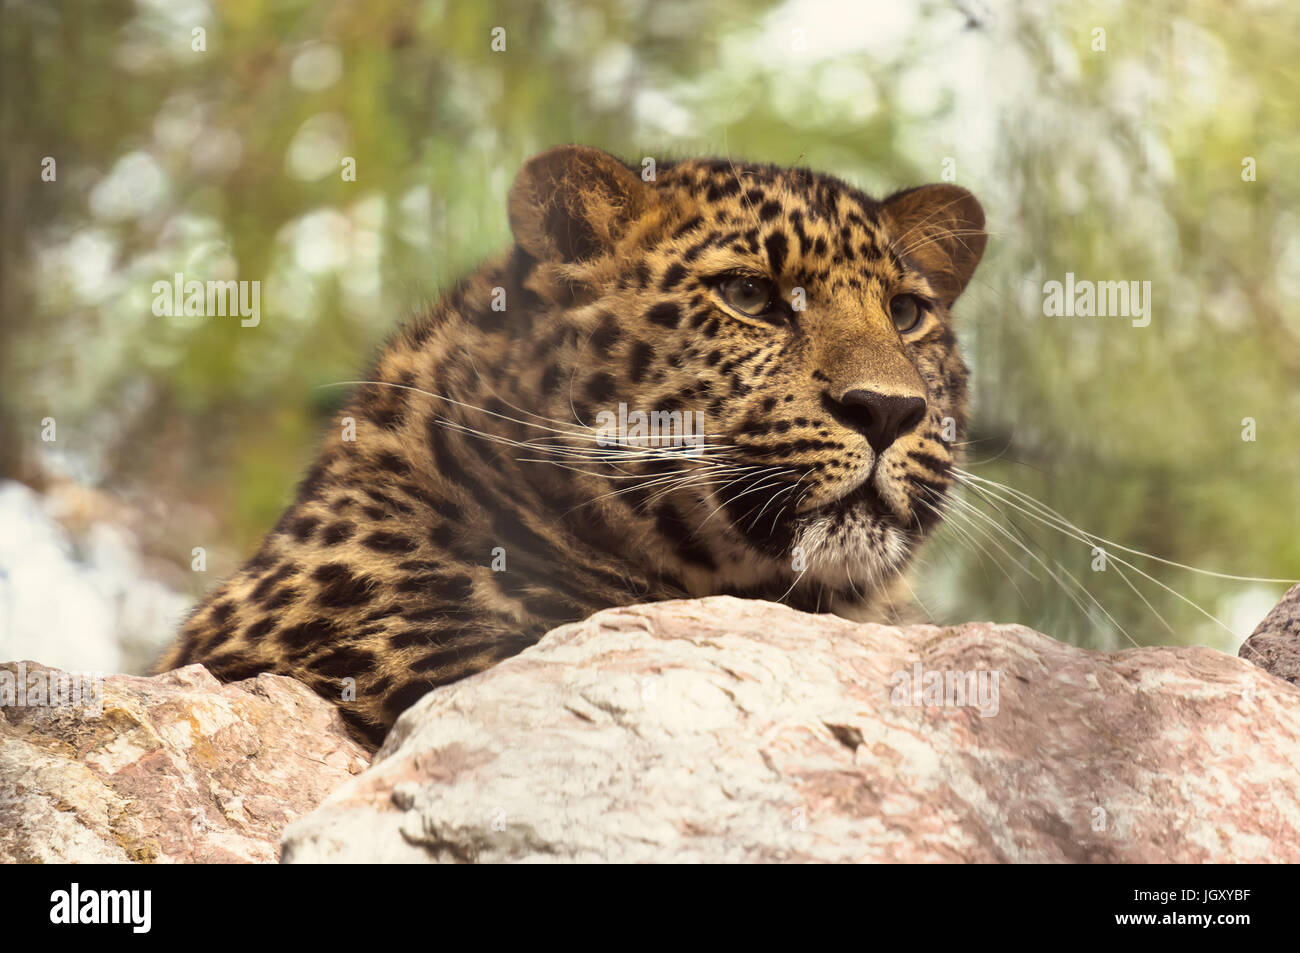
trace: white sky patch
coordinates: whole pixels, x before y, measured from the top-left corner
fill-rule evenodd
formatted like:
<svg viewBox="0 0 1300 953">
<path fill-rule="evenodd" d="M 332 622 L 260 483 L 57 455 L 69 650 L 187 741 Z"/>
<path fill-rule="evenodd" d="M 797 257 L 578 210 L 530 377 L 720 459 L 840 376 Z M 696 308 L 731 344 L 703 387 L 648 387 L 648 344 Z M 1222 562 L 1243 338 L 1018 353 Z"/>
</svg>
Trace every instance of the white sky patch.
<svg viewBox="0 0 1300 953">
<path fill-rule="evenodd" d="M 142 14 L 164 20 L 175 26 L 188 29 L 194 26 L 206 26 L 211 17 L 210 5 L 202 0 L 136 0 L 136 4 Z"/>
<path fill-rule="evenodd" d="M 386 202 L 382 194 L 373 193 L 363 196 L 348 209 L 351 264 L 342 273 L 340 279 L 345 305 L 350 311 L 360 313 L 377 310 L 377 301 L 382 291 L 381 263 L 383 248 L 383 230 L 387 212 Z"/>
<path fill-rule="evenodd" d="M 885 58 L 897 52 L 917 26 L 917 9 L 913 4 L 878 0 L 849 6 L 834 0 L 791 0 L 771 13 L 752 52 L 758 57 L 768 57 L 779 63 L 793 56 L 808 62 L 834 59 L 848 55 L 875 54 Z M 802 49 L 796 49 L 796 43 L 802 43 Z"/>
<path fill-rule="evenodd" d="M 290 69 L 290 80 L 296 88 L 305 92 L 318 92 L 330 88 L 341 78 L 343 70 L 343 59 L 340 50 L 333 44 L 321 42 L 311 44 L 305 47 L 294 57 Z"/>
<path fill-rule="evenodd" d="M 870 2 L 854 6 L 823 0 L 790 0 L 753 25 L 741 25 L 719 43 L 719 65 L 705 80 L 738 86 L 728 114 L 709 118 L 720 127 L 746 114 L 752 101 L 747 91 L 763 84 L 733 82 L 736 76 L 766 80 L 773 107 L 795 125 L 864 124 L 881 108 L 875 76 L 886 68 L 900 86 L 893 103 L 916 119 L 901 122 L 896 148 L 938 179 L 944 158 L 955 158 L 957 180 L 994 199 L 990 189 L 1002 178 L 995 164 L 1003 154 L 1003 119 L 1035 83 L 1034 68 L 1010 36 L 1012 25 L 991 14 L 983 16 L 979 28 L 968 30 L 965 16 L 956 10 L 931 14 L 922 22 L 922 10 L 907 3 Z M 664 103 L 643 93 L 639 114 L 655 117 Z M 682 118 L 657 123 L 675 133 L 701 123 L 699 116 L 693 124 Z M 667 105 L 694 101 L 689 89 L 682 89 Z M 718 135 L 722 128 L 698 129 L 695 134 Z M 930 41 L 919 45 L 915 39 L 922 30 Z M 755 78 L 755 63 L 767 64 Z M 949 101 L 953 108 L 939 112 Z"/>
<path fill-rule="evenodd" d="M 80 304 L 94 304 L 102 301 L 111 290 L 118 244 L 112 234 L 102 229 L 92 228 L 78 231 L 65 243 L 40 252 L 42 282 L 59 282 L 70 289 Z"/>
<path fill-rule="evenodd" d="M 313 274 L 320 274 L 338 269 L 348 262 L 351 245 L 351 223 L 343 213 L 335 209 L 322 209 L 306 214 L 291 227 L 295 264 L 304 271 Z"/>
<path fill-rule="evenodd" d="M 407 190 L 399 200 L 396 233 L 400 240 L 414 247 L 427 248 L 431 246 L 433 238 L 434 208 L 432 189 L 428 184 L 419 184 Z"/>
<path fill-rule="evenodd" d="M 669 136 L 686 137 L 694 133 L 695 123 L 691 111 L 685 108 L 661 91 L 653 88 L 644 88 L 637 92 L 634 106 L 639 124 L 650 130 L 656 129 Z"/>
<path fill-rule="evenodd" d="M 133 151 L 123 156 L 116 162 L 111 171 L 94 186 L 89 195 L 90 210 L 98 218 L 110 221 L 122 221 L 141 217 L 160 206 L 169 193 L 170 185 L 167 176 L 152 155 L 143 151 Z"/>
<path fill-rule="evenodd" d="M 338 113 L 323 113 L 314 116 L 305 121 L 296 133 L 286 153 L 286 168 L 289 175 L 302 181 L 316 181 L 334 173 L 339 173 L 348 135 L 347 123 Z"/>
<path fill-rule="evenodd" d="M 144 575 L 142 562 L 132 535 L 119 527 L 97 522 L 75 542 L 54 516 L 51 503 L 17 482 L 0 482 L 0 524 L 7 528 L 0 536 L 0 657 L 7 659 L 37 659 L 43 664 L 67 670 L 114 672 L 122 670 L 121 640 L 127 636 L 159 648 L 169 640 L 189 600 Z"/>
<path fill-rule="evenodd" d="M 834 104 L 838 118 L 851 122 L 865 122 L 873 116 L 880 106 L 880 101 L 874 80 L 859 64 L 847 59 L 828 63 L 819 71 L 817 81 L 818 89 Z"/>
<path fill-rule="evenodd" d="M 1279 602 L 1286 587 L 1255 584 L 1225 598 L 1218 616 L 1234 632 L 1235 640 L 1231 644 L 1223 646 L 1223 650 L 1234 654 L 1274 606 Z M 1217 626 L 1213 626 L 1213 630 L 1217 631 L 1225 642 L 1230 637 Z"/>
<path fill-rule="evenodd" d="M 622 101 L 625 91 L 625 85 L 637 62 L 629 45 L 622 42 L 610 42 L 605 44 L 598 50 L 589 67 L 592 84 L 592 93 L 593 105 L 603 109 L 613 108 Z"/>
</svg>

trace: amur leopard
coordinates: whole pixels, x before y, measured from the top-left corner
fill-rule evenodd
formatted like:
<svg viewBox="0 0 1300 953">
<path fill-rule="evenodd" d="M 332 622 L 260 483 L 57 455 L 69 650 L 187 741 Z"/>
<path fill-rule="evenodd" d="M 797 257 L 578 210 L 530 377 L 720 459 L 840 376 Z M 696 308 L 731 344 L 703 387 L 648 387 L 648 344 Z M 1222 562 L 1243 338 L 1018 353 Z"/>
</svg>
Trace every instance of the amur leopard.
<svg viewBox="0 0 1300 953">
<path fill-rule="evenodd" d="M 295 677 L 338 704 L 351 731 L 373 749 L 400 713 L 431 689 L 485 669 L 535 643 L 548 629 L 615 605 L 719 594 L 784 601 L 794 607 L 864 618 L 889 616 L 902 572 L 939 519 L 967 422 L 967 374 L 948 313 L 983 256 L 984 213 L 972 194 L 954 185 L 927 185 L 877 200 L 835 178 L 801 169 L 707 159 L 662 163 L 651 177 L 598 149 L 567 145 L 539 154 L 522 166 L 508 198 L 514 247 L 459 283 L 435 307 L 399 328 L 342 410 L 293 501 L 252 558 L 200 604 L 158 666 L 160 671 L 198 661 L 225 682 L 269 671 Z M 665 428 L 626 427 L 652 417 Z"/>
</svg>

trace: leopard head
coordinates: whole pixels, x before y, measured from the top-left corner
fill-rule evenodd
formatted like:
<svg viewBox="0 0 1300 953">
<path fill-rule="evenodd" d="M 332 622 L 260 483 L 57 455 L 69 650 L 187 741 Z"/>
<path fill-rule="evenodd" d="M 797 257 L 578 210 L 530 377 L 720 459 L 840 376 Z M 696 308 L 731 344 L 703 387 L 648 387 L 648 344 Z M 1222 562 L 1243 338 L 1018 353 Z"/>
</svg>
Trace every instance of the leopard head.
<svg viewBox="0 0 1300 953">
<path fill-rule="evenodd" d="M 967 369 L 959 353 L 949 312 L 981 259 L 986 239 L 983 210 L 970 192 L 953 185 L 927 185 L 876 200 L 838 179 L 808 171 L 719 160 L 689 160 L 636 169 L 597 149 L 566 145 L 528 160 L 510 193 L 510 217 L 519 252 L 530 260 L 529 289 L 542 303 L 552 325 L 570 328 L 578 341 L 569 360 L 538 369 L 547 415 L 592 427 L 613 414 L 691 412 L 697 444 L 620 446 L 626 455 L 607 476 L 620 496 L 650 526 L 641 544 L 652 558 L 684 562 L 696 593 L 790 585 L 850 597 L 880 586 L 898 574 L 938 519 L 967 426 Z"/>
</svg>

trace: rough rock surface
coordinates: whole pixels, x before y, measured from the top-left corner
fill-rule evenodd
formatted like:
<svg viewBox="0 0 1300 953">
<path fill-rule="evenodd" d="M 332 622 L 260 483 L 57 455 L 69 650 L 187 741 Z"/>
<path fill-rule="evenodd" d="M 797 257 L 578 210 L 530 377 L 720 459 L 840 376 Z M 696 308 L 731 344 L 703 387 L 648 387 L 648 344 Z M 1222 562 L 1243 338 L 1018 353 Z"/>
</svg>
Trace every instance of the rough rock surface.
<svg viewBox="0 0 1300 953">
<path fill-rule="evenodd" d="M 13 705 L 16 695 L 0 708 L 0 862 L 187 862 L 276 861 L 283 827 L 318 804 L 328 792 L 369 763 L 365 751 L 348 738 L 333 706 L 293 679 L 269 675 L 223 686 L 198 664 L 154 677 L 113 675 L 103 678 L 102 715 L 81 706 Z M 25 661 L 29 683 L 56 670 Z M 19 663 L 5 663 L 0 668 L 16 676 Z"/>
<path fill-rule="evenodd" d="M 1243 644 L 1239 650 L 1239 655 L 1273 674 L 1295 685 L 1300 685 L 1300 584 L 1292 587 Z"/>
<path fill-rule="evenodd" d="M 484 673 L 429 694 L 401 718 L 371 767 L 285 831 L 285 861 L 1300 861 L 1300 690 L 1235 657 L 1202 648 L 1144 648 L 1109 654 L 1076 649 L 1019 626 L 883 627 L 799 613 L 779 605 L 721 597 L 606 611 L 548 634 L 538 645 Z M 901 691 L 903 679 L 948 671 L 999 676 L 983 711 Z"/>
</svg>

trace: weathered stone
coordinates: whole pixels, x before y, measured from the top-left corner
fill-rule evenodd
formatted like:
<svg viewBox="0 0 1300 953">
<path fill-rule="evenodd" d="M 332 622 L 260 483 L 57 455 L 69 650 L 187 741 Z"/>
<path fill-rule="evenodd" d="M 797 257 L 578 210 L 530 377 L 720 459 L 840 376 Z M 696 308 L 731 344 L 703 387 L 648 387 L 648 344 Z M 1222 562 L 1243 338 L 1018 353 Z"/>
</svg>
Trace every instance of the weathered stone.
<svg viewBox="0 0 1300 953">
<path fill-rule="evenodd" d="M 1240 657 L 1252 662 L 1274 675 L 1296 685 L 1300 685 L 1300 585 L 1295 585 L 1289 590 L 1242 645 L 1239 650 Z"/>
<path fill-rule="evenodd" d="M 1233 657 L 1204 648 L 1145 648 L 1107 654 L 1076 649 L 1019 626 L 974 623 L 955 627 L 862 625 L 765 603 L 723 597 L 611 610 L 551 632 L 538 645 L 478 676 L 431 692 L 401 718 L 373 764 L 285 832 L 285 861 L 1118 861 L 1129 862 L 1300 861 L 1300 691 Z M 981 673 L 998 684 L 982 714 L 967 705 L 912 705 L 923 698 L 890 696 L 918 672 Z"/>
<path fill-rule="evenodd" d="M 111 675 L 102 680 L 102 715 L 84 705 L 13 704 L 18 698 L 4 699 L 0 712 L 0 862 L 274 862 L 282 831 L 289 822 L 316 806 L 331 789 L 367 765 L 367 753 L 347 737 L 335 707 L 292 679 L 269 675 L 223 686 L 198 664 L 154 677 Z M 60 673 L 32 662 L 0 664 L 15 686 L 20 663 L 32 687 Z"/>
</svg>

